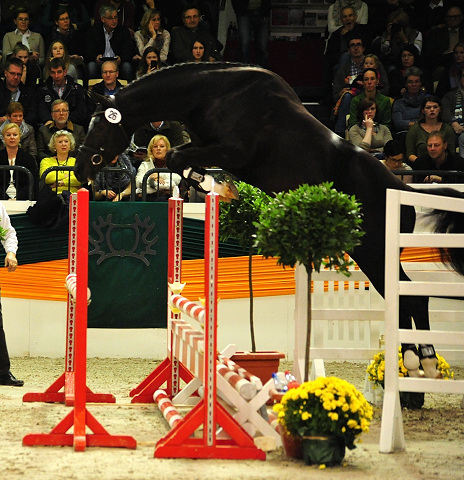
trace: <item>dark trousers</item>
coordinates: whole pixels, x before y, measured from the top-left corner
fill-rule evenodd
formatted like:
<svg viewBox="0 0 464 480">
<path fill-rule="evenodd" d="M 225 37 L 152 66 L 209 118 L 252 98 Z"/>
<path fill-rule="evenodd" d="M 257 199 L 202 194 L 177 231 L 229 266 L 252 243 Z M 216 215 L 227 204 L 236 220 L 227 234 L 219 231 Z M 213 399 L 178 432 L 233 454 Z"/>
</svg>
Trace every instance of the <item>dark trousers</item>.
<svg viewBox="0 0 464 480">
<path fill-rule="evenodd" d="M 10 370 L 10 361 L 8 352 L 7 348 L 5 335 L 3 327 L 3 318 L 2 314 L 1 303 L 0 304 L 0 376 L 7 375 Z"/>
</svg>

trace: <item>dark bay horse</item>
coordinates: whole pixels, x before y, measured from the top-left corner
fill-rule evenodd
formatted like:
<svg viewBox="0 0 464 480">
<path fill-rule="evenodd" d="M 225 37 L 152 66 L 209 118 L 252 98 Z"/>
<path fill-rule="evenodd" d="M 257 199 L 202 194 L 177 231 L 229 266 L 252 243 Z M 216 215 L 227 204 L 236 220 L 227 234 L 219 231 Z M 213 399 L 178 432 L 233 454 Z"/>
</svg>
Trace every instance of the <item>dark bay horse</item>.
<svg viewBox="0 0 464 480">
<path fill-rule="evenodd" d="M 182 64 L 156 71 L 130 84 L 112 97 L 97 97 L 99 105 L 91 121 L 86 139 L 77 156 L 76 176 L 82 181 L 95 177 L 96 172 L 127 148 L 132 134 L 138 127 L 151 121 L 166 119 L 184 122 L 193 142 L 169 151 L 167 164 L 170 169 L 183 176 L 188 166 L 202 176 L 201 167 L 218 166 L 270 194 L 295 188 L 303 183 L 316 184 L 326 181 L 332 181 L 336 189 L 355 196 L 362 203 L 364 236 L 361 244 L 350 254 L 380 294 L 384 295 L 386 189 L 413 190 L 394 175 L 374 157 L 337 136 L 308 113 L 291 87 L 278 76 L 258 67 L 215 63 L 211 64 Z M 400 328 L 411 328 L 413 318 L 417 329 L 429 329 L 428 297 L 403 297 L 400 302 Z M 426 371 L 428 358 L 433 362 L 436 356 L 432 346 L 403 346 L 404 352 L 413 353 L 410 370 L 418 373 L 419 356 Z M 463 232 L 464 219 L 458 215 L 437 212 L 437 231 Z M 402 213 L 402 232 L 413 232 L 415 220 L 414 207 L 404 207 Z M 464 275 L 464 255 L 461 249 L 450 251 L 452 267 Z M 453 190 L 442 191 L 438 194 L 460 197 L 464 196 Z M 427 376 L 436 376 L 434 365 Z M 195 177 L 189 181 L 198 188 Z M 401 268 L 401 279 L 408 278 Z"/>
</svg>

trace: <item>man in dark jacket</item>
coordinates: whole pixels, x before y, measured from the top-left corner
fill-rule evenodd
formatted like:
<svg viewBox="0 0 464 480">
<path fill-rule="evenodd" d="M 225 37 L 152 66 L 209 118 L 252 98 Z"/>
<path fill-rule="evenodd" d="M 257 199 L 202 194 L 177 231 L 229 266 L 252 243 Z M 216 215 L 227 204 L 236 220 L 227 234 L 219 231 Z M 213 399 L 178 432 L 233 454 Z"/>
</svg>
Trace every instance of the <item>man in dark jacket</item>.
<svg viewBox="0 0 464 480">
<path fill-rule="evenodd" d="M 87 108 L 86 93 L 83 87 L 77 83 L 68 75 L 64 61 L 60 58 L 54 58 L 50 63 L 50 76 L 38 92 L 38 105 L 40 121 L 46 125 L 52 123 L 51 105 L 53 101 L 59 99 L 66 100 L 69 106 L 69 119 L 74 123 L 84 126 L 88 124 L 89 117 Z"/>
<path fill-rule="evenodd" d="M 250 2 L 250 0 L 232 0 L 232 4 L 237 17 L 240 45 L 243 63 L 249 64 L 251 61 L 251 46 L 252 32 L 255 40 L 255 63 L 265 68 L 268 66 L 268 53 L 267 46 L 270 33 L 270 22 L 271 0 L 262 0 Z"/>
<path fill-rule="evenodd" d="M 0 124 L 6 120 L 6 111 L 10 102 L 17 101 L 22 104 L 24 111 L 24 121 L 30 125 L 34 125 L 38 122 L 37 113 L 37 101 L 35 89 L 25 85 L 21 82 L 21 78 L 23 71 L 23 62 L 17 58 L 11 57 L 6 61 L 4 73 L 5 79 L 0 81 Z"/>
<path fill-rule="evenodd" d="M 118 25 L 118 12 L 116 7 L 112 4 L 105 4 L 99 10 L 102 23 L 98 23 L 92 26 L 88 33 L 87 40 L 87 51 L 85 60 L 88 62 L 88 68 L 89 78 L 100 78 L 102 62 L 110 59 L 116 61 L 119 67 L 120 77 L 131 82 L 134 78 L 133 68 L 131 62 L 135 52 L 135 43 L 131 36 L 129 29 L 123 25 Z"/>
</svg>

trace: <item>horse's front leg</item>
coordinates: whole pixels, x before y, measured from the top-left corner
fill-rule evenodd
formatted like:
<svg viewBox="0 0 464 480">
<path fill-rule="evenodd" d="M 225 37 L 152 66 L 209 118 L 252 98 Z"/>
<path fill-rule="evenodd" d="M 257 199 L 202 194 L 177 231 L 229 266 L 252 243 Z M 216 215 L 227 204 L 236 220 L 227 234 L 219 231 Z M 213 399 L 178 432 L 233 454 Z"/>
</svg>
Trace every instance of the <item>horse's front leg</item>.
<svg viewBox="0 0 464 480">
<path fill-rule="evenodd" d="M 196 190 L 205 193 L 212 191 L 218 193 L 223 201 L 229 201 L 239 198 L 238 192 L 233 182 L 229 180 L 219 183 L 215 182 L 212 176 L 208 175 L 205 169 L 199 165 L 210 166 L 217 166 L 223 168 L 230 164 L 230 159 L 227 147 L 220 145 L 214 145 L 206 147 L 194 147 L 191 143 L 187 143 L 168 152 L 166 163 L 169 169 L 185 178 L 189 186 L 191 186 Z"/>
</svg>

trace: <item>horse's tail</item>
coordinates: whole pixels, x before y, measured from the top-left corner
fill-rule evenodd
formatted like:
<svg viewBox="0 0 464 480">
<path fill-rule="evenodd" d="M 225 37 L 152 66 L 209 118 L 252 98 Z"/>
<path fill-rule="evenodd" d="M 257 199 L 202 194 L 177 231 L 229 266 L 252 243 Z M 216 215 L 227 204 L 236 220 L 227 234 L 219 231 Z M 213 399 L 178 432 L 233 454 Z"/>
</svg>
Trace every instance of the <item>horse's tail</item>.
<svg viewBox="0 0 464 480">
<path fill-rule="evenodd" d="M 435 233 L 464 233 L 464 213 L 447 211 L 434 209 L 426 214 L 433 220 L 432 228 Z M 464 275 L 464 248 L 439 248 L 442 262 L 450 264 L 453 269 L 460 274 Z M 464 193 L 458 191 L 451 188 L 440 188 L 429 190 L 414 187 L 414 190 L 423 193 L 445 196 L 464 199 Z"/>
</svg>

